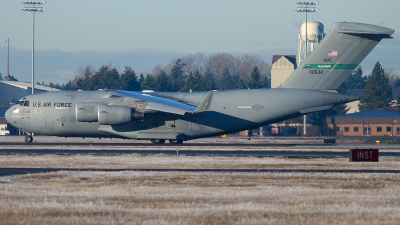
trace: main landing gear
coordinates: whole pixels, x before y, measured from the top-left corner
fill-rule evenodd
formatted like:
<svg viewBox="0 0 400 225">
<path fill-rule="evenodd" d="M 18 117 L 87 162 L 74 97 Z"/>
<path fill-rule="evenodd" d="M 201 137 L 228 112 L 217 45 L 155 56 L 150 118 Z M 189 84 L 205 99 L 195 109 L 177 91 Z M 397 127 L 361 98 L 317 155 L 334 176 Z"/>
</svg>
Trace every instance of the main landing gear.
<svg viewBox="0 0 400 225">
<path fill-rule="evenodd" d="M 166 140 L 164 139 L 151 139 L 151 142 L 154 144 L 164 144 Z M 172 144 L 182 144 L 183 142 L 183 140 L 173 139 L 171 139 L 168 141 Z"/>
<path fill-rule="evenodd" d="M 183 142 L 183 140 L 174 139 L 170 139 L 169 142 L 172 144 L 182 144 Z"/>
<path fill-rule="evenodd" d="M 33 141 L 33 136 L 28 134 L 28 135 L 25 136 L 25 142 L 30 143 Z"/>
<path fill-rule="evenodd" d="M 154 144 L 164 144 L 165 143 L 165 139 L 151 139 L 151 142 Z"/>
</svg>

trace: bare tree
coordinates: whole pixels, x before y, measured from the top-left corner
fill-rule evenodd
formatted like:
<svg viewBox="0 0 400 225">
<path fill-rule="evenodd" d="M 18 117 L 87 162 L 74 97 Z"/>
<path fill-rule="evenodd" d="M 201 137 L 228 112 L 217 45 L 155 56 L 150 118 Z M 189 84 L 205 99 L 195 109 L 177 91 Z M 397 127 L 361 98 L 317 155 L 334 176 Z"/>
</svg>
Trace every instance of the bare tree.
<svg viewBox="0 0 400 225">
<path fill-rule="evenodd" d="M 153 69 L 151 74 L 147 74 L 149 75 L 153 75 L 153 76 L 157 74 L 159 74 L 162 72 L 160 71 L 165 71 L 161 65 L 159 64 L 157 65 L 153 68 Z"/>
<path fill-rule="evenodd" d="M 261 77 L 268 77 L 269 75 L 269 66 L 260 56 L 256 55 L 251 55 L 245 54 L 238 57 L 236 59 L 236 65 L 235 67 L 237 71 L 234 71 L 234 73 L 239 75 L 244 81 L 248 82 L 250 78 L 250 75 L 254 67 L 257 66 L 259 70 Z"/>
<path fill-rule="evenodd" d="M 385 69 L 385 73 L 389 81 L 389 85 L 392 87 L 393 87 L 397 86 L 395 85 L 398 80 L 399 78 L 400 80 L 400 74 L 399 74 L 391 68 L 387 69 Z"/>
<path fill-rule="evenodd" d="M 92 75 L 95 73 L 95 68 L 93 67 L 89 64 L 85 66 L 81 65 L 80 67 L 75 74 L 74 78 L 74 82 L 75 81 L 80 78 L 82 79 L 89 75 L 91 76 Z"/>
<path fill-rule="evenodd" d="M 207 65 L 208 57 L 202 53 L 198 53 L 194 54 L 189 54 L 186 56 L 182 57 L 181 61 L 186 64 L 184 68 L 183 69 L 186 75 L 187 74 L 194 73 L 197 71 L 201 74 L 205 74 L 207 70 Z"/>
<path fill-rule="evenodd" d="M 223 74 L 225 69 L 229 69 L 230 74 L 234 74 L 236 73 L 233 73 L 237 71 L 236 67 L 235 58 L 230 54 L 224 53 L 220 53 L 215 55 L 210 56 L 208 60 L 207 67 L 214 75 L 216 79 L 219 79 L 222 75 Z"/>
</svg>

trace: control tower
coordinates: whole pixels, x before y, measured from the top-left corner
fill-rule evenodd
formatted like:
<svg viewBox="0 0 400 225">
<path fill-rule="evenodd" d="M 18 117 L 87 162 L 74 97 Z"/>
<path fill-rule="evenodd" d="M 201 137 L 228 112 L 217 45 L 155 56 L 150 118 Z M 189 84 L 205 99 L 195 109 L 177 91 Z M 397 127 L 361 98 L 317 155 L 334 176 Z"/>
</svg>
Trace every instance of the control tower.
<svg viewBox="0 0 400 225">
<path fill-rule="evenodd" d="M 316 48 L 316 47 L 325 36 L 324 29 L 324 25 L 321 23 L 317 21 L 312 20 L 308 20 L 306 26 L 306 22 L 303 23 L 300 29 L 300 33 L 298 37 L 298 46 L 297 61 L 297 65 L 300 65 L 301 62 L 305 60 L 308 54 Z"/>
</svg>

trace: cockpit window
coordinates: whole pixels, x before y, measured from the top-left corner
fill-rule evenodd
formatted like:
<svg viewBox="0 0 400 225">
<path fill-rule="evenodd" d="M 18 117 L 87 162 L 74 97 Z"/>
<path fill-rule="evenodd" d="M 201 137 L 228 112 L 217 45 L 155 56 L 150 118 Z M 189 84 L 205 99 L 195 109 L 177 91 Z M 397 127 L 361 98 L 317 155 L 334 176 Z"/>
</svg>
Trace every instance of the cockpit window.
<svg viewBox="0 0 400 225">
<path fill-rule="evenodd" d="M 16 104 L 18 104 L 22 106 L 29 106 L 29 101 L 27 100 L 23 101 L 25 100 L 21 101 L 17 101 Z"/>
</svg>

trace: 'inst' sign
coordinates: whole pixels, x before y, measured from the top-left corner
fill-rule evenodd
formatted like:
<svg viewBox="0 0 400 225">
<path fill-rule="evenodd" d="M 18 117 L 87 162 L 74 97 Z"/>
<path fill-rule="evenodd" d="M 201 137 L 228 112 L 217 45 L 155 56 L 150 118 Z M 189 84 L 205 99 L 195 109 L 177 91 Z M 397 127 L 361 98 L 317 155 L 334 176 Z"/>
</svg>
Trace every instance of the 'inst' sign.
<svg viewBox="0 0 400 225">
<path fill-rule="evenodd" d="M 350 152 L 350 157 L 349 157 L 351 162 L 378 162 L 379 160 L 379 150 L 377 149 L 351 149 Z"/>
</svg>

